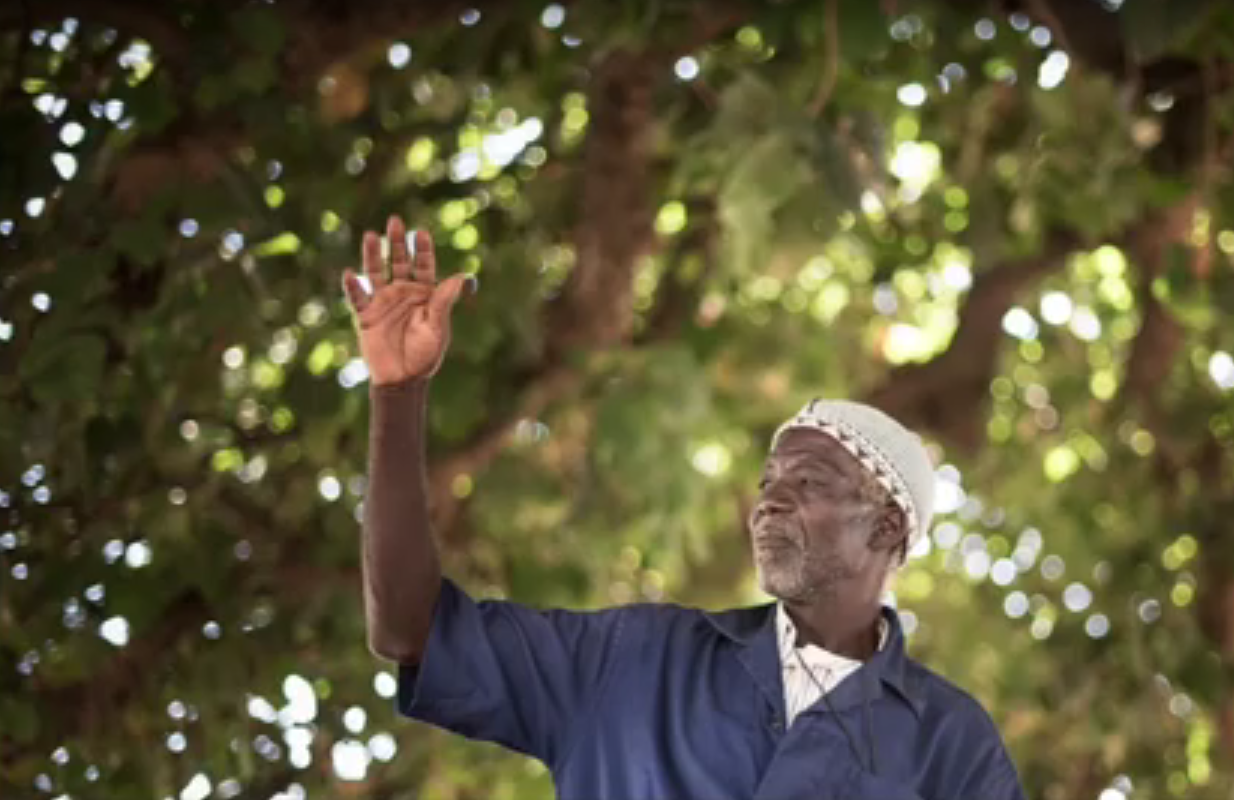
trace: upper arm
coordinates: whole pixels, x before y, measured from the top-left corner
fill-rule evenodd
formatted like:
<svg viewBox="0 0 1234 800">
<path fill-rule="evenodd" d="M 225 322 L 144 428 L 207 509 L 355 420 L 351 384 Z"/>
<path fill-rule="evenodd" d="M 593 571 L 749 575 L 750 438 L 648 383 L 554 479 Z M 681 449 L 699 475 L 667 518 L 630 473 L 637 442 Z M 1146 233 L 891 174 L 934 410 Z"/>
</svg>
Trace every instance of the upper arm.
<svg viewBox="0 0 1234 800">
<path fill-rule="evenodd" d="M 931 754 L 927 777 L 922 792 L 927 800 L 1025 800 L 1016 768 L 1003 741 L 997 726 L 988 712 L 974 697 L 942 679 L 923 671 L 928 689 L 926 706 L 929 712 L 924 723 L 928 732 L 928 748 Z"/>
<path fill-rule="evenodd" d="M 958 797 L 964 800 L 1025 800 L 1016 769 L 1000 740 L 996 750 L 990 757 L 983 760 L 979 768 L 971 775 L 966 788 Z"/>
<path fill-rule="evenodd" d="M 953 795 L 959 800 L 1025 800 L 1017 771 L 993 721 L 983 708 L 973 702 L 974 710 L 970 724 L 971 737 L 972 769 L 966 773 L 962 788 Z"/>
<path fill-rule="evenodd" d="M 554 764 L 564 753 L 575 723 L 588 718 L 587 710 L 599 695 L 632 615 L 628 608 L 594 612 L 539 611 L 510 602 L 475 602 L 448 580 L 443 581 L 429 639 L 419 665 L 400 665 L 398 705 L 400 712 L 472 738 L 496 742 Z"/>
</svg>

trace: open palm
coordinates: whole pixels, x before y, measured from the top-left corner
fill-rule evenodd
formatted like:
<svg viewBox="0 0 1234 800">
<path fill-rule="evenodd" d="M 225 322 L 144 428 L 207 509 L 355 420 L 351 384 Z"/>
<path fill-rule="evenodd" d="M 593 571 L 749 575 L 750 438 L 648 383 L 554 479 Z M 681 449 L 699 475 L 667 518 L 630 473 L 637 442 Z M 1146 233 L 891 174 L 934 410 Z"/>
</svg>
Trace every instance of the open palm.
<svg viewBox="0 0 1234 800">
<path fill-rule="evenodd" d="M 385 385 L 432 376 L 440 366 L 450 341 L 450 312 L 471 276 L 458 274 L 437 283 L 435 258 L 431 236 L 422 230 L 416 232 L 414 257 L 409 253 L 404 223 L 398 216 L 391 216 L 387 225 L 389 248 L 388 264 L 382 259 L 380 238 L 376 232 L 366 232 L 362 246 L 363 268 L 372 286 L 372 293 L 366 293 L 354 270 L 346 270 L 343 279 L 344 289 L 358 322 L 360 347 L 374 385 Z"/>
</svg>

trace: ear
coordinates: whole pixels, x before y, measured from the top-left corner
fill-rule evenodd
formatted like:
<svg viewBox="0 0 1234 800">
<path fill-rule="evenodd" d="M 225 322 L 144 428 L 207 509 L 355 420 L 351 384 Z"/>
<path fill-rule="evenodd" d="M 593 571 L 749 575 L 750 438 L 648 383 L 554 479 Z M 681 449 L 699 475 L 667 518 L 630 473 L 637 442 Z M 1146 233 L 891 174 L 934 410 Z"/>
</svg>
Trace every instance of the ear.
<svg viewBox="0 0 1234 800">
<path fill-rule="evenodd" d="M 902 557 L 906 555 L 907 537 L 907 521 L 904 512 L 894 501 L 888 500 L 881 510 L 874 524 L 869 543 L 871 550 L 888 551 L 898 554 Z"/>
</svg>

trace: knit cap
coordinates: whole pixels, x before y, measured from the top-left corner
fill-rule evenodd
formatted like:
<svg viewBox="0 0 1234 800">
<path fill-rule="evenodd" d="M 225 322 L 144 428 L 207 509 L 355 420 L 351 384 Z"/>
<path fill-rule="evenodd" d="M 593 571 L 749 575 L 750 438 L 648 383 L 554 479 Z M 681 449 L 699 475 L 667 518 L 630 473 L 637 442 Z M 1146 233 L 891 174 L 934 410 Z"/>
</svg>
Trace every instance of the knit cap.
<svg viewBox="0 0 1234 800">
<path fill-rule="evenodd" d="M 907 524 L 907 550 L 911 550 L 929 529 L 933 511 L 935 487 L 934 469 L 921 439 L 887 414 L 871 406 L 851 401 L 814 399 L 776 431 L 771 444 L 773 451 L 781 436 L 789 429 L 810 428 L 820 430 L 832 437 L 861 463 L 889 493 L 892 499 L 905 513 Z"/>
</svg>

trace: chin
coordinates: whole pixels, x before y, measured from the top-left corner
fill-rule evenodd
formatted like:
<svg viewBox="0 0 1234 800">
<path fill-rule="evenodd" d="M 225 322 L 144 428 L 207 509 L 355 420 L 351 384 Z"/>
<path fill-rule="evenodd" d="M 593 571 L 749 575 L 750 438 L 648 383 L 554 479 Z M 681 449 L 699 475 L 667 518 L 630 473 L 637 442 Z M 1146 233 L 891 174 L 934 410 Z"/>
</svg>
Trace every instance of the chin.
<svg viewBox="0 0 1234 800">
<path fill-rule="evenodd" d="M 763 592 L 779 600 L 789 601 L 801 599 L 808 594 L 808 587 L 799 571 L 770 566 L 756 565 L 757 576 L 759 585 Z"/>
</svg>

